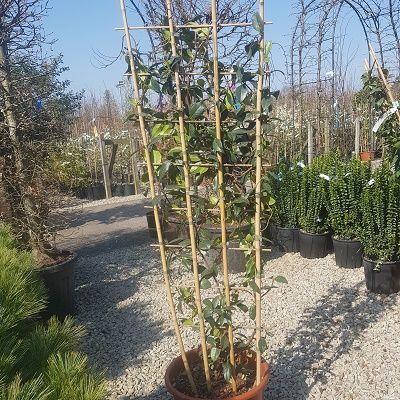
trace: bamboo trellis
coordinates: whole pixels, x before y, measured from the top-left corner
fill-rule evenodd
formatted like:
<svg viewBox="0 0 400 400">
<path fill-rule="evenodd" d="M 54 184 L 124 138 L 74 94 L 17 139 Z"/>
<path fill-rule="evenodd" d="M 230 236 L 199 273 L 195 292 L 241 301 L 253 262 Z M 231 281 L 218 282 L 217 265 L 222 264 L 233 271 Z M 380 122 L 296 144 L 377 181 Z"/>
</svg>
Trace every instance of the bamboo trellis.
<svg viewBox="0 0 400 400">
<path fill-rule="evenodd" d="M 254 169 L 254 164 L 223 164 L 222 154 L 217 153 L 217 164 L 195 163 L 190 163 L 188 157 L 181 89 L 181 76 L 186 74 L 175 69 L 174 75 L 177 106 L 179 111 L 178 120 L 182 155 L 182 165 L 184 176 L 186 206 L 179 209 L 186 212 L 189 228 L 190 246 L 192 259 L 195 299 L 199 320 L 198 326 L 200 334 L 204 368 L 208 390 L 211 390 L 210 368 L 208 362 L 208 351 L 203 316 L 197 255 L 196 233 L 193 222 L 193 211 L 190 172 L 191 166 L 208 166 L 217 168 L 221 236 L 222 260 L 224 280 L 221 288 L 224 292 L 227 307 L 231 306 L 231 290 L 238 290 L 230 285 L 227 246 L 226 213 L 223 187 L 224 177 L 224 167 L 244 166 Z M 144 147 L 146 164 L 148 172 L 151 199 L 155 199 L 157 194 L 154 176 L 154 168 L 157 164 L 152 163 L 150 154 L 149 137 L 141 107 L 138 79 L 141 74 L 136 67 L 132 48 L 131 35 L 130 31 L 143 30 L 170 30 L 172 56 L 177 56 L 175 36 L 176 29 L 184 29 L 212 28 L 213 68 L 212 74 L 214 87 L 215 121 L 196 121 L 196 123 L 215 124 L 216 139 L 222 140 L 220 109 L 219 76 L 230 74 L 224 71 L 219 71 L 218 60 L 218 30 L 227 27 L 247 27 L 253 24 L 248 22 L 218 23 L 217 6 L 217 0 L 210 0 L 212 19 L 211 24 L 188 24 L 182 25 L 174 24 L 171 0 L 165 0 L 168 20 L 168 25 L 136 26 L 129 26 L 126 11 L 125 0 L 120 0 L 120 4 L 123 21 L 123 28 L 115 28 L 124 31 L 130 66 L 136 108 Z M 255 164 L 255 196 L 256 200 L 254 249 L 256 272 L 255 282 L 260 290 L 262 286 L 261 271 L 261 254 L 263 250 L 261 242 L 261 184 L 263 168 L 269 168 L 270 164 L 263 164 L 262 151 L 262 95 L 264 84 L 265 55 L 264 32 L 264 25 L 269 23 L 264 21 L 264 0 L 259 0 L 259 13 L 262 23 L 259 38 L 259 54 L 258 71 L 253 74 L 257 77 L 256 117 Z M 164 243 L 163 235 L 159 215 L 159 207 L 155 203 L 153 207 L 162 267 L 168 302 L 180 353 L 192 390 L 197 394 L 196 387 L 184 348 L 180 326 L 177 318 L 171 283 L 168 271 L 166 252 L 170 248 L 175 249 L 183 247 Z M 256 320 L 255 324 L 256 344 L 256 384 L 261 383 L 261 352 L 259 346 L 261 335 L 261 290 L 255 292 Z M 229 325 L 228 330 L 228 338 L 230 346 L 230 365 L 235 366 L 234 335 L 233 327 Z M 237 392 L 235 376 L 232 376 L 231 383 L 233 393 Z M 236 248 L 232 250 L 242 251 L 250 249 Z"/>
</svg>

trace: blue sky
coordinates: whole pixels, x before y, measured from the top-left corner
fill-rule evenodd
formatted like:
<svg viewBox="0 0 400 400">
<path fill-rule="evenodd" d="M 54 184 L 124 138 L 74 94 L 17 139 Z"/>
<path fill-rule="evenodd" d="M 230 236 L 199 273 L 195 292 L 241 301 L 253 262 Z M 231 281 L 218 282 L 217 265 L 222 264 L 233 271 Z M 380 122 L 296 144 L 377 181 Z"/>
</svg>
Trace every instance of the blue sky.
<svg viewBox="0 0 400 400">
<path fill-rule="evenodd" d="M 44 26 L 47 33 L 52 33 L 51 37 L 57 40 L 51 50 L 56 54 L 60 53 L 64 54 L 64 63 L 71 69 L 63 76 L 71 81 L 71 87 L 75 90 L 83 89 L 100 94 L 107 88 L 115 91 L 115 87 L 126 68 L 125 62 L 121 60 L 106 68 L 101 68 L 95 54 L 99 52 L 111 57 L 117 56 L 121 48 L 122 38 L 122 32 L 113 28 L 122 26 L 122 22 L 119 4 L 119 0 L 51 0 L 48 15 L 44 22 Z M 294 21 L 290 0 L 269 0 L 266 6 L 266 19 L 275 22 L 267 27 L 266 34 L 267 39 L 287 45 Z M 275 46 L 274 57 L 276 65 L 282 64 L 283 59 L 277 46 Z M 128 17 L 131 25 L 140 23 L 135 14 L 131 11 Z M 140 32 L 139 41 L 145 41 L 146 37 Z M 355 33 L 358 29 L 350 25 L 351 33 Z M 359 59 L 356 63 L 362 65 L 363 60 Z M 138 33 L 134 32 L 137 38 Z"/>
</svg>

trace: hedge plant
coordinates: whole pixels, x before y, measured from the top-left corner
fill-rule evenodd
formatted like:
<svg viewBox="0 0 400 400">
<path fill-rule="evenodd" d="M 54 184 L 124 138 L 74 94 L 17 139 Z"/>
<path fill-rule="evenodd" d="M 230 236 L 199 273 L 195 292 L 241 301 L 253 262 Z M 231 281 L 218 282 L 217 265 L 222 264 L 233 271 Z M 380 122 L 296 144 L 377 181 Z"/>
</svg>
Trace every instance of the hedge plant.
<svg viewBox="0 0 400 400">
<path fill-rule="evenodd" d="M 273 191 L 273 196 L 276 201 L 273 207 L 273 219 L 277 226 L 284 228 L 298 228 L 299 206 L 300 185 L 302 173 L 302 162 L 299 162 L 292 165 L 288 160 L 282 159 L 273 173 L 272 185 Z"/>
<path fill-rule="evenodd" d="M 400 259 L 400 185 L 399 178 L 392 170 L 388 162 L 384 161 L 382 165 L 374 173 L 371 180 L 366 185 L 363 191 L 361 204 L 362 220 L 362 240 L 365 256 L 373 261 L 384 262 L 396 261 Z"/>
<path fill-rule="evenodd" d="M 333 231 L 335 238 L 342 240 L 350 240 L 359 239 L 361 235 L 362 224 L 361 201 L 363 190 L 370 178 L 370 165 L 362 162 L 357 158 L 353 158 L 349 161 L 344 161 L 338 164 L 335 175 L 329 182 L 329 224 Z"/>
</svg>

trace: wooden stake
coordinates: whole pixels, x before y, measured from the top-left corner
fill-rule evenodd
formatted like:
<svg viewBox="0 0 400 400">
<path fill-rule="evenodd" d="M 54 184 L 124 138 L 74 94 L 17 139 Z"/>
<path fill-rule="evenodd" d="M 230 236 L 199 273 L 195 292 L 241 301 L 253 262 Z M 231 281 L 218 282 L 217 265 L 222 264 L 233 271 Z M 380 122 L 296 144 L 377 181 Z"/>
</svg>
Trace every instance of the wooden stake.
<svg viewBox="0 0 400 400">
<path fill-rule="evenodd" d="M 314 152 L 313 145 L 313 129 L 311 121 L 309 121 L 307 122 L 308 134 L 308 138 L 307 142 L 308 148 L 308 162 L 309 166 L 312 162 L 313 158 L 313 150 Z"/>
<path fill-rule="evenodd" d="M 224 290 L 226 306 L 230 309 L 231 300 L 229 284 L 229 271 L 228 260 L 227 241 L 225 200 L 223 187 L 224 179 L 224 170 L 222 154 L 217 152 L 217 163 L 218 171 L 217 175 L 218 181 L 218 192 L 220 215 L 221 235 L 222 261 L 224 280 Z M 220 101 L 219 80 L 218 49 L 217 8 L 216 0 L 211 0 L 212 26 L 213 58 L 213 76 L 214 92 L 216 138 L 222 142 L 221 122 L 221 118 L 219 106 Z M 231 323 L 228 327 L 228 338 L 230 349 L 229 357 L 232 368 L 232 377 L 230 381 L 233 393 L 237 393 L 235 356 L 233 330 Z"/>
<path fill-rule="evenodd" d="M 138 169 L 137 156 L 137 152 L 136 139 L 132 137 L 132 133 L 129 129 L 130 148 L 131 154 L 131 164 L 133 177 L 135 192 L 135 194 L 140 194 L 141 192 L 140 182 L 139 178 Z"/>
<path fill-rule="evenodd" d="M 390 100 L 393 104 L 395 101 L 395 99 L 391 90 L 390 85 L 389 85 L 378 60 L 374 50 L 371 44 L 369 42 L 370 53 L 373 59 L 376 64 L 378 71 L 383 82 L 387 93 Z M 398 110 L 397 109 L 396 114 L 397 116 L 400 123 L 400 111 Z"/>
<path fill-rule="evenodd" d="M 256 121 L 256 146 L 255 150 L 256 158 L 255 198 L 256 202 L 255 221 L 255 237 L 254 241 L 255 255 L 256 278 L 255 282 L 260 289 L 262 285 L 261 275 L 262 271 L 261 256 L 261 194 L 262 190 L 261 186 L 262 174 L 262 123 L 261 119 L 262 109 L 262 96 L 264 81 L 265 45 L 264 40 L 264 25 L 262 25 L 260 34 L 259 47 L 259 56 L 258 77 L 257 88 L 256 109 L 259 115 Z M 262 323 L 261 316 L 261 312 L 262 300 L 260 291 L 256 291 L 255 296 L 256 318 L 256 384 L 261 383 L 261 363 L 262 359 L 259 345 L 261 337 L 261 327 Z M 264 0 L 259 0 L 259 15 L 264 22 Z"/>
<path fill-rule="evenodd" d="M 329 133 L 330 135 L 329 119 L 326 119 L 325 122 L 324 133 L 325 141 L 324 139 L 325 145 L 325 153 L 329 153 L 330 149 L 330 140 Z"/>
<path fill-rule="evenodd" d="M 200 288 L 200 277 L 199 273 L 197 255 L 196 234 L 193 222 L 193 218 L 192 201 L 190 193 L 190 172 L 189 159 L 187 151 L 186 136 L 185 131 L 183 106 L 179 72 L 175 70 L 174 75 L 176 90 L 176 96 L 177 108 L 180 110 L 178 118 L 179 122 L 179 131 L 182 151 L 183 167 L 186 195 L 187 216 L 189 227 L 189 233 L 191 245 L 192 262 L 194 278 L 195 294 L 195 299 L 199 322 L 201 345 L 207 388 L 210 393 L 212 389 L 207 348 L 206 335 L 204 321 L 201 295 Z M 166 5 L 171 44 L 172 55 L 176 58 L 177 52 L 175 38 L 175 34 L 172 16 L 171 4 L 170 0 L 166 0 Z"/>
<path fill-rule="evenodd" d="M 103 135 L 102 133 L 98 133 L 96 125 L 94 125 L 94 128 L 95 136 L 98 136 L 98 140 L 99 144 L 103 175 L 104 185 L 106 194 L 106 198 L 109 199 L 112 197 L 111 186 L 109 174 L 109 170 L 106 158 L 105 145 Z"/>
<path fill-rule="evenodd" d="M 355 122 L 355 155 L 358 159 L 360 152 L 360 138 L 361 126 L 361 122 L 359 117 L 356 117 Z"/>
<path fill-rule="evenodd" d="M 133 57 L 131 41 L 126 12 L 125 0 L 120 0 L 120 4 L 125 33 L 125 37 L 132 74 L 132 81 L 137 112 L 139 116 L 139 124 L 144 146 L 145 156 L 149 180 L 151 198 L 154 199 L 156 196 L 154 181 L 154 172 L 150 155 L 148 134 L 146 130 L 142 112 L 137 73 L 134 57 Z M 197 390 L 195 385 L 186 354 L 176 314 L 175 305 L 172 293 L 165 248 L 160 219 L 158 206 L 154 204 L 154 212 L 157 234 L 160 250 L 163 274 L 167 297 L 172 320 L 181 356 L 187 376 L 193 391 L 197 395 Z"/>
</svg>

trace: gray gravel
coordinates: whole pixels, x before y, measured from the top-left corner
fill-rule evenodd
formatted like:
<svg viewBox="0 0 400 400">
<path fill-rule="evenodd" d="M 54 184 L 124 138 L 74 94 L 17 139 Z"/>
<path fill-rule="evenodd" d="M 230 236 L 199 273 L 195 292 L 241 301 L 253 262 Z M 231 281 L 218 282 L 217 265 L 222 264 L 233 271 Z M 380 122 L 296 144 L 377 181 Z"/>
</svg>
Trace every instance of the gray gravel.
<svg viewBox="0 0 400 400">
<path fill-rule="evenodd" d="M 365 288 L 362 270 L 347 270 L 336 267 L 333 255 L 317 260 L 305 260 L 298 254 L 283 254 L 275 248 L 266 258 L 266 279 L 271 275 L 284 275 L 289 283 L 281 285 L 267 296 L 263 311 L 264 321 L 270 335 L 268 357 L 272 367 L 272 377 L 265 397 L 270 400 L 341 399 L 366 400 L 400 400 L 400 334 L 400 306 L 399 295 L 384 296 L 368 294 Z M 143 198 L 131 198 L 123 202 L 93 205 L 80 215 L 73 227 L 61 233 L 60 244 L 76 250 L 80 255 L 77 270 L 76 292 L 78 309 L 77 320 L 86 326 L 88 333 L 83 347 L 92 362 L 105 371 L 109 387 L 110 399 L 130 399 L 145 400 L 170 399 L 163 386 L 163 375 L 168 363 L 177 353 L 177 346 L 170 324 L 158 253 L 148 246 L 151 242 L 147 233 Z M 185 329 L 184 338 L 189 348 L 197 343 L 196 333 Z"/>
</svg>

